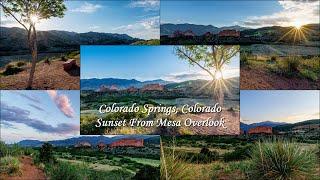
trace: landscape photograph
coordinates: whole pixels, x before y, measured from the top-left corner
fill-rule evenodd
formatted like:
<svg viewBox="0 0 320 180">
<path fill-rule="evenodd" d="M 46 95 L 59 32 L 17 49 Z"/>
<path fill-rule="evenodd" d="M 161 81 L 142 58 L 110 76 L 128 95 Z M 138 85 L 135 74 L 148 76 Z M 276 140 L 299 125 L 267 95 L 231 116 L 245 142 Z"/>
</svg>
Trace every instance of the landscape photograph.
<svg viewBox="0 0 320 180">
<path fill-rule="evenodd" d="M 79 55 L 80 45 L 120 45 L 125 44 L 150 45 L 159 44 L 160 31 L 159 12 L 160 1 L 156 0 L 144 1 L 145 0 L 131 1 L 70 1 L 58 0 L 54 2 L 37 0 L 35 1 L 5 0 L 0 3 L 1 24 L 0 31 L 1 35 L 0 54 L 0 76 L 1 82 L 0 89 L 12 90 L 17 89 L 34 89 L 45 90 L 49 89 L 72 90 L 80 90 L 80 62 Z"/>
<path fill-rule="evenodd" d="M 256 45 L 245 46 L 241 46 L 240 55 L 241 76 L 240 87 L 243 90 L 315 90 L 320 89 L 320 50 L 319 46 L 298 46 L 276 45 L 262 45 L 254 44 Z"/>
<path fill-rule="evenodd" d="M 0 179 L 12 180 L 23 179 L 50 179 L 55 180 L 68 179 L 72 180 L 117 179 L 159 179 L 160 175 L 160 136 L 152 135 L 85 136 L 79 136 L 79 103 L 79 91 L 1 91 L 1 129 L 0 133 L 1 137 L 0 146 Z M 14 97 L 17 101 L 11 101 Z"/>
<path fill-rule="evenodd" d="M 241 100 L 241 134 L 234 136 L 162 136 L 161 141 L 161 179 L 252 179 L 281 179 L 285 180 L 294 179 L 319 179 L 320 167 L 319 163 L 320 153 L 319 136 L 320 130 L 319 97 L 319 91 L 310 91 L 306 90 L 302 91 L 242 91 L 240 96 Z"/>
<path fill-rule="evenodd" d="M 193 135 L 201 134 L 206 135 L 213 135 L 240 134 L 239 95 L 239 46 L 81 46 L 81 62 L 83 66 L 81 76 L 80 110 L 81 114 L 80 123 L 80 135 L 129 134 Z"/>
<path fill-rule="evenodd" d="M 261 44 L 271 44 L 309 46 L 318 47 L 320 42 L 319 35 L 319 0 L 304 1 L 284 1 L 280 0 L 264 1 L 252 1 L 248 0 L 238 1 L 193 1 L 163 1 L 161 4 L 161 15 L 160 34 L 161 44 L 167 45 L 206 44 L 214 45 L 221 44 L 238 44 L 242 45 Z"/>
</svg>

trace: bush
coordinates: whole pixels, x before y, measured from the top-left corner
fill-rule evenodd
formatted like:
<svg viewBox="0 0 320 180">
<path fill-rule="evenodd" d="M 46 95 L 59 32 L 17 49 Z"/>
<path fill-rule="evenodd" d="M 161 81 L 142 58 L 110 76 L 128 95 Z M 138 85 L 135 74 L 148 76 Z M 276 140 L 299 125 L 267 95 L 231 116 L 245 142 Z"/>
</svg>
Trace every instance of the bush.
<svg viewBox="0 0 320 180">
<path fill-rule="evenodd" d="M 51 163 L 56 161 L 53 154 L 53 147 L 49 142 L 48 144 L 47 142 L 43 144 L 40 150 L 39 157 L 40 162 L 47 163 Z"/>
<path fill-rule="evenodd" d="M 22 67 L 22 66 L 26 65 L 26 62 L 22 61 L 20 61 L 16 63 L 17 68 L 18 67 Z"/>
<path fill-rule="evenodd" d="M 309 79 L 313 81 L 317 81 L 319 77 L 320 76 L 316 73 L 310 70 L 306 69 L 302 69 L 301 71 L 300 69 L 300 75 L 305 78 Z"/>
<path fill-rule="evenodd" d="M 277 66 L 281 73 L 285 75 L 290 77 L 291 76 L 298 73 L 299 71 L 298 69 L 300 64 L 300 60 L 299 57 L 294 56 L 290 56 L 290 57 L 285 58 L 282 60 L 278 60 L 277 62 Z"/>
<path fill-rule="evenodd" d="M 155 180 L 160 179 L 160 172 L 159 168 L 148 165 L 139 170 L 136 174 L 132 179 L 137 180 L 148 180 L 150 179 Z"/>
<path fill-rule="evenodd" d="M 0 159 L 0 173 L 5 173 L 9 175 L 12 175 L 18 173 L 20 169 L 20 163 L 17 157 L 9 156 L 5 156 Z"/>
<path fill-rule="evenodd" d="M 23 71 L 23 69 L 19 67 L 17 67 L 11 64 L 8 64 L 5 68 L 5 69 L 2 73 L 2 74 L 7 76 L 8 75 L 13 75 L 18 73 L 22 71 Z"/>
<path fill-rule="evenodd" d="M 52 180 L 79 180 L 86 179 L 87 171 L 88 171 L 86 167 L 83 165 L 69 164 L 71 163 L 65 162 L 59 162 L 55 164 L 51 164 L 53 163 L 46 164 L 45 168 L 46 174 L 48 174 Z"/>
<path fill-rule="evenodd" d="M 243 65 L 244 66 L 249 64 L 248 58 L 248 54 L 245 52 L 241 52 L 240 55 L 240 65 Z"/>
<path fill-rule="evenodd" d="M 252 164 L 250 174 L 254 179 L 303 179 L 310 178 L 314 175 L 314 171 L 317 163 L 316 158 L 314 152 L 309 151 L 302 148 L 298 144 L 282 141 L 276 141 L 274 142 L 263 142 L 265 143 L 258 142 L 251 152 Z"/>
<path fill-rule="evenodd" d="M 250 153 L 250 149 L 252 148 L 251 145 L 247 145 L 245 146 L 237 147 L 234 151 L 225 153 L 223 156 L 223 158 L 225 162 L 234 161 L 242 160 L 248 158 Z"/>
</svg>

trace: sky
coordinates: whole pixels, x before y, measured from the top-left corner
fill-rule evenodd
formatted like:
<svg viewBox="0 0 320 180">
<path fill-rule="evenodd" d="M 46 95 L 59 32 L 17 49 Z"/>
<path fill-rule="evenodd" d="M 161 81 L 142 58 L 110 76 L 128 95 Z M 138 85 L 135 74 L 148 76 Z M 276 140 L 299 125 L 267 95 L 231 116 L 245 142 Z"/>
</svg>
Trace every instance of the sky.
<svg viewBox="0 0 320 180">
<path fill-rule="evenodd" d="M 61 30 L 77 32 L 87 32 L 91 31 L 98 32 L 104 32 L 126 34 L 137 38 L 146 39 L 159 39 L 159 24 L 160 18 L 159 16 L 160 0 L 140 0 L 100 1 L 89 0 L 87 1 L 64 1 L 67 8 L 64 18 L 52 18 L 48 20 L 40 20 L 36 25 L 38 30 Z M 22 27 L 11 17 L 5 17 L 3 13 L 1 13 L 1 25 L 8 27 Z"/>
<path fill-rule="evenodd" d="M 269 91 L 241 91 L 240 97 L 241 117 L 241 122 L 248 124 L 266 121 L 280 122 L 293 123 L 313 119 L 318 119 L 320 118 L 319 91 L 303 90 L 293 90 L 289 91 L 281 90 L 273 90 Z"/>
<path fill-rule="evenodd" d="M 302 1 L 275 0 L 253 1 L 254 0 L 228 1 L 217 0 L 207 1 L 177 1 L 171 0 L 169 1 L 161 1 L 161 24 L 166 23 L 186 23 L 208 25 L 212 25 L 218 27 L 237 25 L 253 28 L 276 25 L 285 26 L 293 26 L 298 24 L 319 23 L 319 0 L 300 0 Z"/>
<path fill-rule="evenodd" d="M 174 46 L 81 46 L 81 62 L 82 66 L 81 73 L 81 79 L 98 78 L 113 78 L 134 79 L 142 81 L 160 79 L 177 82 L 199 79 L 205 79 L 209 80 L 210 78 L 207 73 L 197 66 L 192 66 L 185 60 L 179 59 L 174 53 Z M 225 68 L 223 74 L 225 79 L 239 76 L 239 54 L 237 54 Z"/>
<path fill-rule="evenodd" d="M 44 140 L 44 141 L 68 138 L 79 134 L 80 115 L 79 112 L 80 98 L 79 91 L 61 91 L 52 90 L 48 91 L 1 91 L 1 110 L 0 114 L 1 124 L 1 139 L 8 143 L 14 143 L 26 139 Z"/>
</svg>

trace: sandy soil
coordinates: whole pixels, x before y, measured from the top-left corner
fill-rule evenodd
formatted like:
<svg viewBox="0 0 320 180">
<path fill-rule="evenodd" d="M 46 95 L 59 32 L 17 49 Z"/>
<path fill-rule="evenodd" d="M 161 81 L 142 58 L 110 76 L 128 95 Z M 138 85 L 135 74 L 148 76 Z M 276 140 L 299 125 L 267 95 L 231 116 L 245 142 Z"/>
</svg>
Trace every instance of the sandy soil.
<svg viewBox="0 0 320 180">
<path fill-rule="evenodd" d="M 80 90 L 80 61 L 81 60 L 77 59 L 77 66 L 68 72 L 63 69 L 63 61 L 57 60 L 53 61 L 49 64 L 43 62 L 39 62 L 36 67 L 36 71 L 34 77 L 32 89 L 43 90 L 49 89 L 60 90 L 58 89 L 65 90 Z M 5 90 L 26 89 L 30 70 L 30 65 L 24 69 L 26 70 L 14 75 L 4 76 L 0 76 L 0 81 L 1 83 L 0 88 Z"/>
<path fill-rule="evenodd" d="M 47 179 L 44 172 L 33 164 L 33 161 L 31 157 L 26 156 L 22 156 L 20 159 L 21 166 L 20 170 L 20 174 L 15 176 L 8 176 L 6 175 L 2 176 L 2 174 L 0 179 L 11 180 L 43 180 Z"/>
<path fill-rule="evenodd" d="M 262 68 L 255 67 L 255 68 L 242 67 L 241 70 L 240 75 L 240 88 L 243 90 L 268 90 L 272 89 L 279 90 L 286 90 L 284 89 L 293 90 L 299 90 L 316 89 L 320 89 L 320 80 L 316 81 L 318 82 L 313 82 L 307 79 L 295 78 L 289 78 L 271 73 L 266 70 Z"/>
</svg>

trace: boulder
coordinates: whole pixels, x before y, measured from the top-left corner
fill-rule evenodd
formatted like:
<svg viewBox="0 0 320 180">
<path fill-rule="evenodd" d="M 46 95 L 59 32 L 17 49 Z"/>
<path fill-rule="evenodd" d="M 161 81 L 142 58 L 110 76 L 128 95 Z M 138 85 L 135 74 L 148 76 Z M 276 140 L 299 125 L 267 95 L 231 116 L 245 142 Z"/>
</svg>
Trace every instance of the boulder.
<svg viewBox="0 0 320 180">
<path fill-rule="evenodd" d="M 74 65 L 75 67 L 76 63 L 76 60 L 74 59 L 71 59 L 67 60 L 67 61 L 63 63 L 64 70 L 67 71 L 72 69 Z"/>
</svg>

